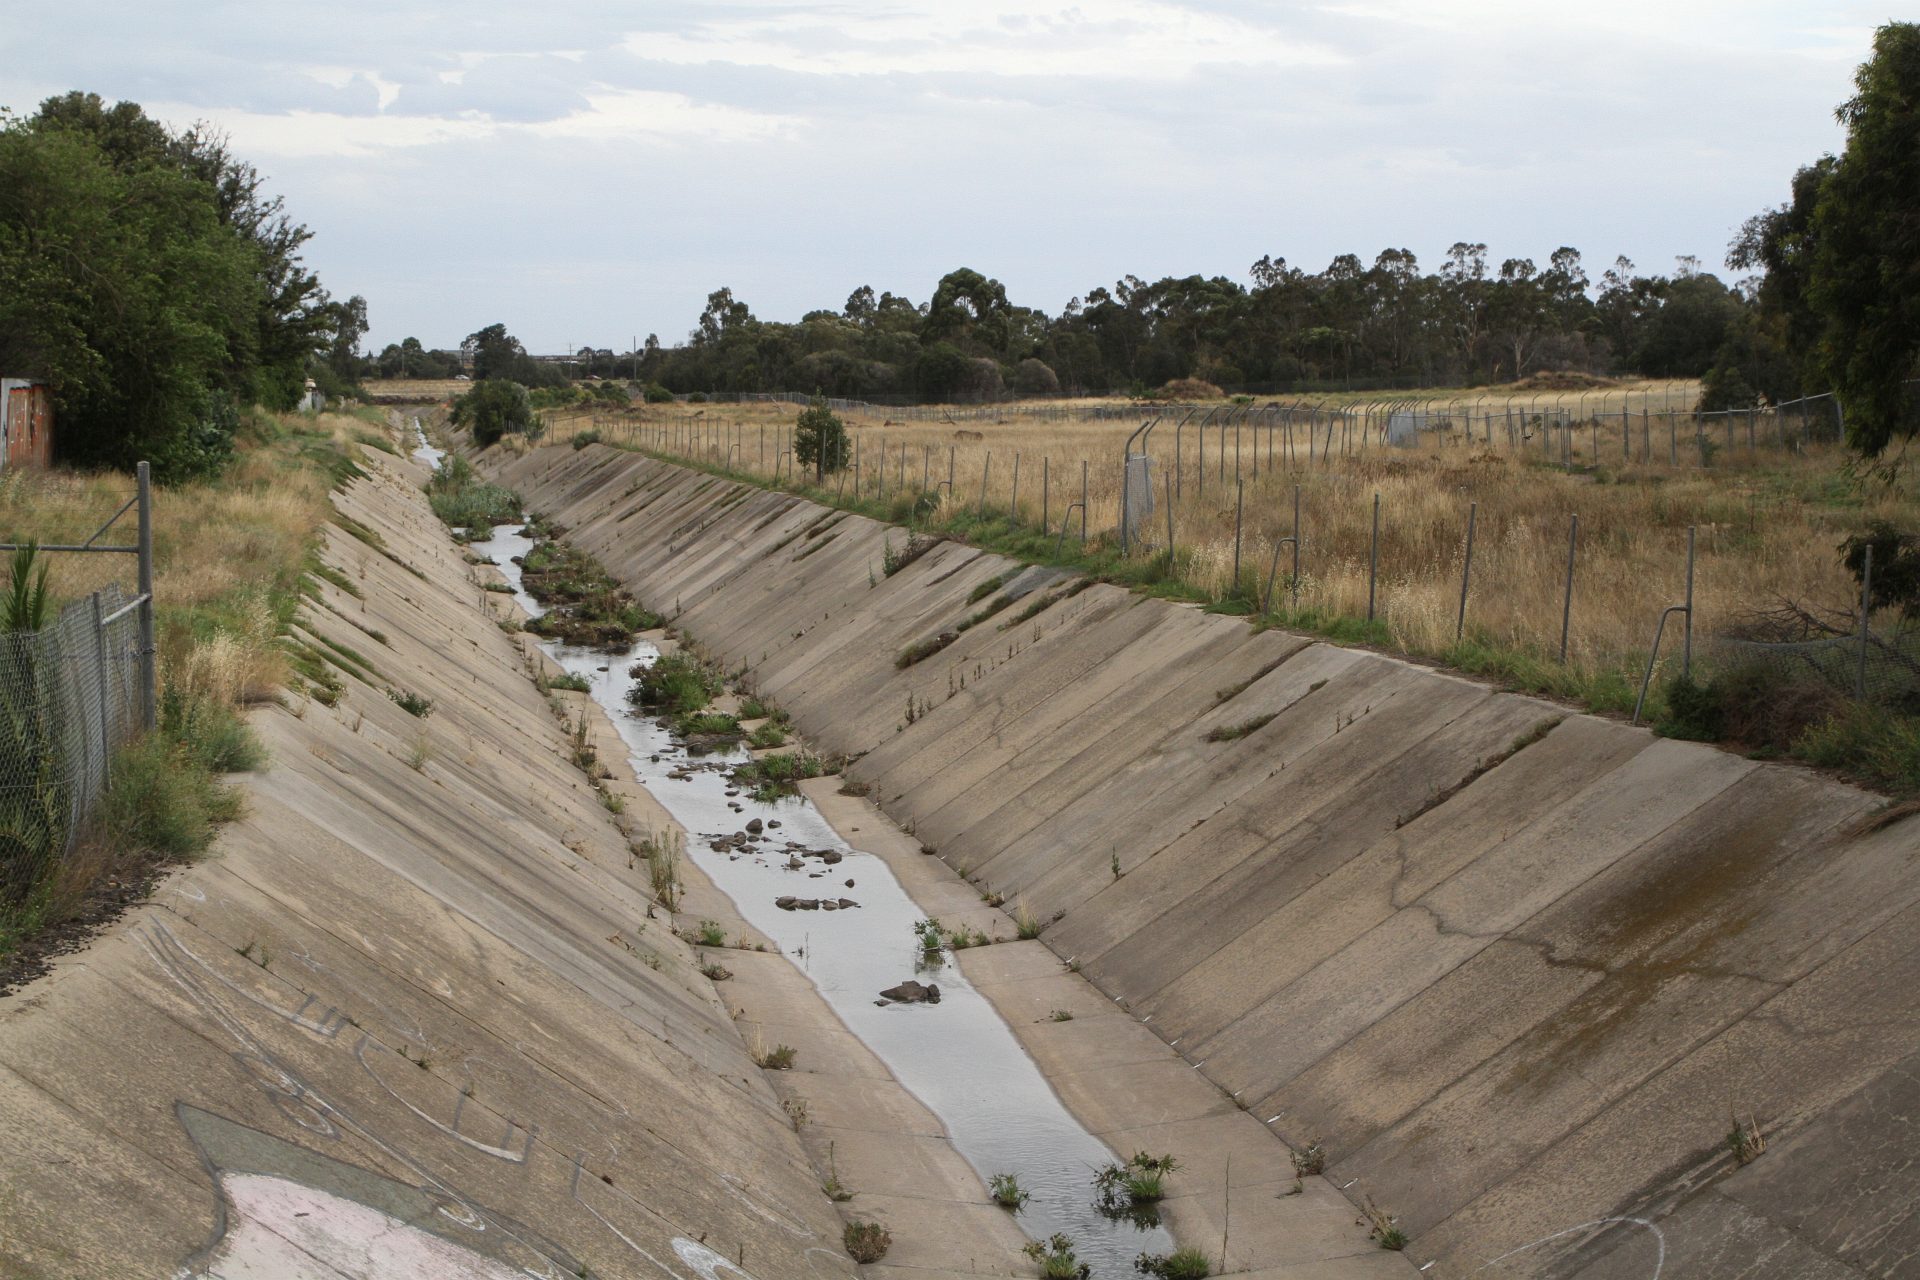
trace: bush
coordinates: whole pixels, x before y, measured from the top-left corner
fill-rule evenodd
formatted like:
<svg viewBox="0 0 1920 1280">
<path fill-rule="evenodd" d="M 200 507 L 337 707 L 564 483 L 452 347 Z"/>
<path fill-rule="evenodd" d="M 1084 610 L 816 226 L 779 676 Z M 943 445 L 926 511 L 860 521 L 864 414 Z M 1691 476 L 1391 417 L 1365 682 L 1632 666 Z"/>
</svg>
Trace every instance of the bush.
<svg viewBox="0 0 1920 1280">
<path fill-rule="evenodd" d="M 674 400 L 674 394 L 658 382 L 653 382 L 646 385 L 644 392 L 644 401 L 649 404 L 670 403 Z"/>
<path fill-rule="evenodd" d="M 628 694 L 629 701 L 635 706 L 659 715 L 682 716 L 701 711 L 722 689 L 722 681 L 694 656 L 683 651 L 665 655 L 640 671 Z"/>
<path fill-rule="evenodd" d="M 1222 388 L 1209 382 L 1196 378 L 1180 378 L 1168 382 L 1160 388 L 1159 395 L 1164 398 L 1178 400 L 1222 399 L 1225 394 Z"/>
<path fill-rule="evenodd" d="M 848 464 L 850 447 L 844 422 L 829 410 L 822 398 L 817 397 L 798 415 L 794 436 L 794 453 L 800 465 L 813 468 L 816 475 L 843 470 Z"/>
<path fill-rule="evenodd" d="M 1722 735 L 1725 720 L 1720 694 L 1711 684 L 1702 685 L 1685 673 L 1670 680 L 1664 691 L 1668 712 L 1656 725 L 1656 732 L 1665 737 L 1697 741 L 1718 741 Z"/>
<path fill-rule="evenodd" d="M 451 417 L 453 425 L 469 428 L 476 443 L 484 448 L 492 445 L 511 432 L 530 434 L 533 423 L 532 406 L 526 388 L 506 378 L 489 378 L 477 384 L 454 402 Z"/>
<path fill-rule="evenodd" d="M 601 434 L 597 428 L 592 428 L 575 433 L 571 441 L 573 449 L 578 450 L 601 441 Z"/>
<path fill-rule="evenodd" d="M 1030 357 L 1020 362 L 1014 369 L 1011 381 L 1013 389 L 1021 395 L 1046 395 L 1058 393 L 1060 387 L 1059 380 L 1053 369 L 1038 359 Z"/>
</svg>

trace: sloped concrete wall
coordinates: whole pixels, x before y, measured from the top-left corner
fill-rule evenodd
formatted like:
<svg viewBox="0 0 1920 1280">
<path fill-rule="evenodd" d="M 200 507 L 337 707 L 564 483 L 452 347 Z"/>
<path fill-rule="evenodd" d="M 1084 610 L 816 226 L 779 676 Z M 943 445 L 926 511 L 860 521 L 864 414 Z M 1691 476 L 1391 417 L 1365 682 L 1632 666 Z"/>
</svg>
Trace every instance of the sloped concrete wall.
<svg viewBox="0 0 1920 1280">
<path fill-rule="evenodd" d="M 853 1275 L 835 1214 L 773 1093 L 687 949 L 647 907 L 626 839 L 568 757 L 567 735 L 530 679 L 519 641 L 493 625 L 471 573 L 425 508 L 416 475 L 383 460 L 337 500 L 385 545 L 377 547 L 330 527 L 324 557 L 359 594 L 323 583 L 298 633 L 340 647 L 345 697 L 258 710 L 252 720 L 273 755 L 270 769 L 242 780 L 249 810 L 201 864 L 179 871 L 105 937 L 0 1008 L 0 1274 L 24 1277 L 668 1277 L 725 1280 Z M 390 689 L 431 698 L 431 715 L 416 719 L 388 697 Z"/>
<path fill-rule="evenodd" d="M 1911 1275 L 1920 1246 L 1914 1122 L 1920 1027 L 1920 829 L 1908 820 L 1874 826 L 1882 800 L 1814 775 L 1652 735 L 1369 652 L 1337 648 L 942 543 L 890 577 L 884 558 L 907 545 L 904 531 L 596 445 L 486 464 L 704 646 L 790 710 L 813 743 L 846 756 L 886 810 L 950 863 L 1053 922 L 1042 937 L 1295 1146 L 1323 1141 L 1336 1182 L 1400 1219 L 1429 1275 Z M 1758 1118 L 1768 1150 L 1742 1168 L 1725 1141 L 1737 1119 Z M 908 647 L 957 631 L 937 654 L 899 666 Z M 963 629 L 1002 594 L 1013 602 Z"/>
</svg>

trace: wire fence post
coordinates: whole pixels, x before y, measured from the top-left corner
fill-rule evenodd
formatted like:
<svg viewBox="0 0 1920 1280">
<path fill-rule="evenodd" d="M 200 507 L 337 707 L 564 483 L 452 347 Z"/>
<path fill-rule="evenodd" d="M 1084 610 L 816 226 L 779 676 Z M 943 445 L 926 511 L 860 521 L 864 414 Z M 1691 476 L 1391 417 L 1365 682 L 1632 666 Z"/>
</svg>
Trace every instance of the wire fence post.
<svg viewBox="0 0 1920 1280">
<path fill-rule="evenodd" d="M 983 462 L 983 470 L 981 494 L 977 516 L 984 518 L 986 504 L 988 480 L 990 472 L 991 451 L 987 449 Z"/>
<path fill-rule="evenodd" d="M 1300 515 L 1301 487 L 1295 484 L 1293 494 L 1292 569 L 1292 579 L 1290 585 L 1290 598 L 1294 611 L 1298 612 L 1298 596 L 1300 581 L 1301 530 Z"/>
<path fill-rule="evenodd" d="M 1856 680 L 1856 697 L 1864 700 L 1866 696 L 1866 678 L 1868 651 L 1870 640 L 1870 614 L 1873 559 L 1873 548 L 1869 541 L 1864 547 L 1862 582 L 1860 640 L 1859 645 Z"/>
<path fill-rule="evenodd" d="M 1232 591 L 1236 595 L 1240 589 L 1242 530 L 1244 495 L 1244 483 L 1236 479 L 1236 496 Z M 1238 440 L 1236 435 L 1236 454 L 1237 452 Z"/>
<path fill-rule="evenodd" d="M 1088 512 L 1087 504 L 1089 492 L 1088 476 L 1089 462 L 1083 459 L 1082 466 L 1082 474 L 1081 519 L 1080 542 L 1083 550 L 1087 542 Z"/>
<path fill-rule="evenodd" d="M 1166 478 L 1167 536 L 1167 573 L 1169 578 L 1174 577 L 1174 550 L 1175 546 L 1173 488 L 1173 478 L 1170 473 Z"/>
<path fill-rule="evenodd" d="M 1377 492 L 1373 497 L 1372 528 L 1370 547 L 1370 559 L 1367 622 L 1372 623 L 1375 619 L 1379 533 L 1380 496 Z"/>
<path fill-rule="evenodd" d="M 1465 612 L 1468 596 L 1475 535 L 1477 512 L 1477 502 L 1471 502 L 1469 510 L 1469 519 L 1467 527 L 1462 579 L 1456 627 L 1456 644 L 1463 638 Z"/>
<path fill-rule="evenodd" d="M 1042 483 L 1043 495 L 1041 528 L 1043 532 L 1050 526 L 1050 466 L 1048 457 L 1043 454 L 1043 474 Z"/>
<path fill-rule="evenodd" d="M 1578 515 L 1571 516 L 1563 604 L 1563 616 L 1559 650 L 1559 661 L 1564 665 L 1567 659 L 1571 607 L 1575 570 L 1575 556 L 1579 524 Z"/>
<path fill-rule="evenodd" d="M 1012 493 L 1009 510 L 1010 521 L 1017 524 L 1018 520 L 1017 510 L 1020 461 L 1020 454 L 1016 450 L 1012 474 Z"/>
<path fill-rule="evenodd" d="M 136 592 L 142 598 L 138 610 L 140 674 L 141 679 L 140 700 L 141 720 L 144 728 L 153 729 L 156 723 L 156 656 L 153 601 L 153 557 L 150 467 L 147 461 L 139 461 L 136 470 L 138 503 L 137 507 L 138 561 Z"/>
<path fill-rule="evenodd" d="M 1690 526 L 1688 530 L 1685 608 L 1685 625 L 1683 635 L 1683 657 L 1682 676 L 1690 679 L 1693 634 L 1696 527 Z"/>
<path fill-rule="evenodd" d="M 97 694 L 99 701 L 100 756 L 101 762 L 100 770 L 102 791 L 111 786 L 110 770 L 112 747 L 112 717 L 110 710 L 108 687 L 108 659 L 106 641 L 106 632 L 99 590 L 91 594 L 90 605 L 94 636 Z"/>
</svg>

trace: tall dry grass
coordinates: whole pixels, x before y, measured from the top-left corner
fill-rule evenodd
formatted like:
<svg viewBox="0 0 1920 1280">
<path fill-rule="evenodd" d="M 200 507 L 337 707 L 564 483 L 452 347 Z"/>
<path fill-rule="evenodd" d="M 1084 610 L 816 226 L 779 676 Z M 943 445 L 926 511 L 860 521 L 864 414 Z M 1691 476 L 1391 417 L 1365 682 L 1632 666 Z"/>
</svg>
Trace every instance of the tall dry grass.
<svg viewBox="0 0 1920 1280">
<path fill-rule="evenodd" d="M 24 901 L 0 912 L 0 966 L 37 931 L 79 912 L 104 883 L 136 884 L 161 864 L 195 854 L 211 840 L 215 825 L 238 814 L 239 794 L 219 782 L 222 773 L 259 766 L 263 754 L 236 708 L 268 695 L 286 679 L 286 653 L 277 641 L 296 607 L 301 578 L 322 526 L 331 517 L 330 488 L 350 467 L 368 433 L 369 418 L 328 415 L 317 418 L 255 416 L 239 444 L 237 461 L 218 479 L 155 490 L 153 504 L 155 618 L 159 682 L 158 730 L 121 746 L 113 761 L 113 784 L 99 811 Z M 0 477 L 0 542 L 80 543 L 93 535 L 135 492 L 133 476 L 58 470 L 9 472 Z M 133 591 L 137 570 L 133 556 L 48 553 L 57 604 L 79 599 L 111 582 Z M 137 534 L 130 510 L 99 541 L 127 545 Z"/>
<path fill-rule="evenodd" d="M 329 519 L 331 474 L 317 453 L 353 456 L 369 424 L 356 416 L 325 414 L 313 417 L 256 418 L 239 443 L 238 457 L 222 477 L 156 490 L 153 505 L 155 613 L 162 676 L 226 702 L 245 702 L 265 696 L 285 678 L 282 658 L 273 640 L 292 604 L 304 561 L 321 525 Z M 135 491 L 132 475 L 55 469 L 0 473 L 0 541 L 80 542 L 94 533 Z M 52 588 L 59 603 L 79 598 L 110 581 L 134 587 L 132 556 L 54 554 Z M 130 511 L 100 541 L 131 544 L 136 534 Z"/>
<path fill-rule="evenodd" d="M 1904 488 L 1857 476 L 1837 445 L 1778 448 L 1682 448 L 1677 467 L 1662 446 L 1642 455 L 1637 419 L 1630 452 L 1611 429 L 1575 431 L 1572 470 L 1552 464 L 1524 439 L 1516 449 L 1437 438 L 1414 450 L 1381 448 L 1308 460 L 1302 438 L 1239 436 L 1209 431 L 1203 469 L 1197 433 L 1189 426 L 1177 448 L 1165 422 L 1151 438 L 1154 511 L 1134 549 L 1136 558 L 1165 557 L 1168 482 L 1175 482 L 1173 586 L 1206 598 L 1261 596 L 1277 541 L 1291 533 L 1295 486 L 1300 500 L 1301 575 L 1293 623 L 1321 628 L 1367 616 L 1373 497 L 1381 510 L 1373 638 L 1414 654 L 1465 662 L 1473 646 L 1558 666 L 1571 518 L 1579 516 L 1567 665 L 1548 684 L 1616 705 L 1626 685 L 1637 685 L 1659 612 L 1684 597 L 1687 529 L 1696 529 L 1695 634 L 1703 637 L 1735 629 L 1783 599 L 1840 612 L 1852 608 L 1858 588 L 1841 564 L 1837 544 L 1875 519 L 1911 527 L 1920 513 Z M 1091 549 L 1110 552 L 1117 544 L 1124 444 L 1137 422 L 1048 421 L 1007 410 L 1002 423 L 848 422 L 862 465 L 826 483 L 824 494 L 900 518 L 927 488 L 935 490 L 933 527 L 979 526 L 998 517 L 983 541 L 1014 526 L 1057 534 L 1085 479 Z M 795 411 L 787 405 L 654 406 L 626 422 L 605 416 L 593 420 L 607 442 L 648 448 L 760 479 L 790 482 L 794 467 L 782 457 Z M 1474 553 L 1462 645 L 1455 643 L 1469 504 L 1477 504 Z M 554 423 L 547 441 L 563 446 L 591 414 Z M 1282 552 L 1275 596 L 1290 608 L 1290 553 Z M 1240 581 L 1233 581 L 1235 497 L 1241 500 Z M 1080 518 L 1075 512 L 1066 543 L 1076 549 Z M 1655 383 L 1646 395 L 1682 394 Z"/>
</svg>

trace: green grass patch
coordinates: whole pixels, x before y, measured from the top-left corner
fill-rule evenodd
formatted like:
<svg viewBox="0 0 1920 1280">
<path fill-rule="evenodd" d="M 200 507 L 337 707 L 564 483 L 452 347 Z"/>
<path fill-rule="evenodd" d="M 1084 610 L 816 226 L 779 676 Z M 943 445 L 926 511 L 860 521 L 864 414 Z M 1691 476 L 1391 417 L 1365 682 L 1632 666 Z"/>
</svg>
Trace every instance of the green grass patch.
<svg viewBox="0 0 1920 1280">
<path fill-rule="evenodd" d="M 450 527 L 464 529 L 467 540 L 476 541 L 488 538 L 494 525 L 519 522 L 522 514 L 521 499 L 510 490 L 481 480 L 464 457 L 453 453 L 445 458 L 427 484 L 426 490 L 433 513 Z"/>
<path fill-rule="evenodd" d="M 689 715 L 703 710 L 725 688 L 721 677 L 691 653 L 680 651 L 662 656 L 653 663 L 641 669 L 628 693 L 628 700 L 633 706 L 650 713 L 666 717 Z"/>
<path fill-rule="evenodd" d="M 767 803 L 798 794 L 798 783 L 803 780 L 824 775 L 831 771 L 826 761 L 808 751 L 801 750 L 757 759 L 736 766 L 731 775 L 735 785 L 750 791 L 758 802 Z"/>
</svg>

